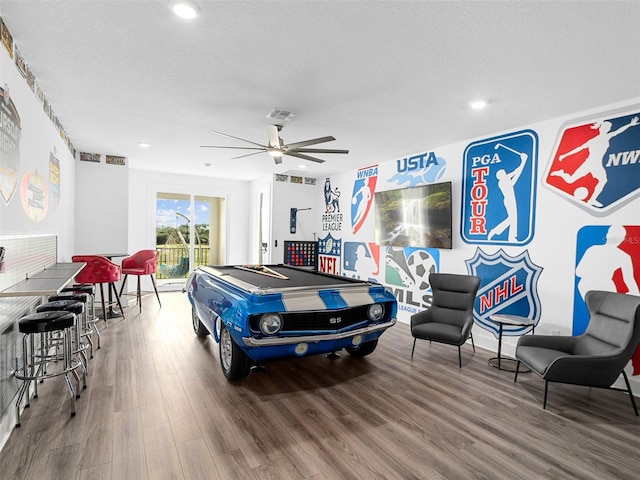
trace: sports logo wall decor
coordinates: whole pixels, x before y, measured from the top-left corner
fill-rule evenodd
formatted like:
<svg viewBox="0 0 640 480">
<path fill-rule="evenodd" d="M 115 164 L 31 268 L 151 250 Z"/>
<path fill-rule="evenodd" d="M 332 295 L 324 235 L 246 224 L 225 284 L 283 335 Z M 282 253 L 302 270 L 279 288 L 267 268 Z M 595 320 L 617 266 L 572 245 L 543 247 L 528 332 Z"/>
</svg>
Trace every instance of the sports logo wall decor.
<svg viewBox="0 0 640 480">
<path fill-rule="evenodd" d="M 351 202 L 351 223 L 354 235 L 359 231 L 367 217 L 373 202 L 374 194 L 376 187 L 378 172 L 378 164 L 373 166 L 365 167 L 357 170 L 353 190 Z"/>
<path fill-rule="evenodd" d="M 541 315 L 541 305 L 537 290 L 537 285 L 542 269 L 531 261 L 527 250 L 515 257 L 510 257 L 501 249 L 493 254 L 488 254 L 478 248 L 473 258 L 466 261 L 468 274 L 479 276 L 482 280 L 477 295 L 474 308 L 474 319 L 480 327 L 491 332 L 498 338 L 499 326 L 488 318 L 493 314 L 508 314 L 526 317 L 538 323 Z M 532 327 L 504 325 L 503 330 L 503 335 L 521 335 L 528 332 Z"/>
<path fill-rule="evenodd" d="M 358 242 L 344 242 L 343 251 L 343 276 L 365 280 L 375 280 L 379 273 L 380 257 L 380 247 L 374 243 Z"/>
<path fill-rule="evenodd" d="M 465 149 L 463 161 L 463 192 L 461 222 L 461 237 L 467 243 L 478 243 L 516 245 L 526 245 L 532 240 L 534 233 L 537 165 L 538 161 L 538 136 L 532 129 L 518 132 L 472 143 Z"/>
<path fill-rule="evenodd" d="M 423 152 L 423 153 L 403 158 L 396 160 L 396 174 L 386 180 L 390 183 L 396 183 L 401 186 L 411 187 L 426 183 L 434 183 L 442 177 L 446 169 L 446 162 L 444 158 L 436 156 L 434 152 Z"/>
<path fill-rule="evenodd" d="M 602 116 L 586 122 L 579 122 L 566 126 L 560 134 L 544 179 L 545 185 L 556 193 L 596 215 L 602 215 L 619 207 L 640 194 L 640 112 L 635 112 L 620 116 Z"/>
<path fill-rule="evenodd" d="M 389 246 L 385 254 L 385 262 L 384 283 L 392 292 L 399 304 L 399 310 L 411 313 L 416 313 L 431 305 L 432 293 L 428 275 L 439 271 L 440 253 L 438 249 L 432 249 L 408 247 L 399 247 Z"/>
<path fill-rule="evenodd" d="M 342 251 L 342 240 L 335 238 L 329 232 L 327 236 L 318 240 L 319 266 L 320 271 L 337 275 L 340 275 L 340 259 Z"/>
</svg>

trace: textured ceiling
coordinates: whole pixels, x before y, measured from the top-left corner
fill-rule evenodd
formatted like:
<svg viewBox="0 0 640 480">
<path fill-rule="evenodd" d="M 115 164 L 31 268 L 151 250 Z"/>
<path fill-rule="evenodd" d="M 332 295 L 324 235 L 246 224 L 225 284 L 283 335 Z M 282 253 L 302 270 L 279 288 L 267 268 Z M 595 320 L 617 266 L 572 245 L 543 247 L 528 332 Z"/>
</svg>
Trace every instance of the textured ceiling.
<svg viewBox="0 0 640 480">
<path fill-rule="evenodd" d="M 640 1 L 412 1 L 196 1 L 202 12 L 198 19 L 186 22 L 173 15 L 166 0 L 128 1 L 0 0 L 0 13 L 77 150 L 127 156 L 131 168 L 249 180 L 268 173 L 296 170 L 302 162 L 309 165 L 305 175 L 318 177 L 435 148 L 449 144 L 640 96 L 640 63 L 637 51 Z M 244 145 L 209 133 L 213 129 L 260 143 L 268 142 L 266 115 L 276 107 L 299 113 L 280 134 L 289 143 L 331 134 L 338 140 L 319 147 L 349 149 L 349 155 L 323 155 L 326 163 L 318 165 L 289 157 L 278 167 L 266 153 L 232 161 L 239 151 L 204 149 L 199 145 Z M 492 101 L 485 111 L 471 111 L 466 104 L 478 96 Z M 139 141 L 152 143 L 145 151 L 136 146 Z"/>
</svg>

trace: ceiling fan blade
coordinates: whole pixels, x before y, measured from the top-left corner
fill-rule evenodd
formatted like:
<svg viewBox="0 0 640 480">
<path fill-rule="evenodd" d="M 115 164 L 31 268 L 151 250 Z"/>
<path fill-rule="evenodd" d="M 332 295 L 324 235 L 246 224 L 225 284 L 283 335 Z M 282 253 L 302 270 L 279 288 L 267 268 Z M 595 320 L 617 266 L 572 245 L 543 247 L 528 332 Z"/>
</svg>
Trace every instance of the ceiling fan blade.
<svg viewBox="0 0 640 480">
<path fill-rule="evenodd" d="M 325 149 L 305 148 L 300 148 L 292 150 L 295 152 L 304 153 L 321 153 L 342 154 L 348 154 L 350 150 L 336 149 Z"/>
<path fill-rule="evenodd" d="M 231 160 L 239 159 L 254 155 L 260 154 L 267 150 L 262 150 L 260 151 L 251 153 L 235 157 L 232 157 Z"/>
<path fill-rule="evenodd" d="M 232 149 L 253 150 L 255 150 L 266 151 L 266 147 L 259 147 L 261 148 L 255 147 L 247 147 L 227 146 L 222 146 L 206 145 L 202 145 L 201 148 L 211 148 Z"/>
<path fill-rule="evenodd" d="M 297 142 L 285 145 L 288 149 L 296 149 L 302 147 L 323 143 L 336 140 L 333 136 L 327 136 L 299 142 Z"/>
<path fill-rule="evenodd" d="M 233 139 L 248 143 L 265 148 L 267 148 L 267 146 L 248 140 L 237 137 L 227 134 L 220 132 L 215 131 L 210 129 L 210 133 L 216 134 L 222 136 Z"/>
<path fill-rule="evenodd" d="M 269 136 L 269 145 L 274 148 L 280 149 L 282 146 L 282 141 L 279 136 L 279 130 L 277 125 L 267 125 L 268 132 Z"/>
<path fill-rule="evenodd" d="M 323 163 L 326 161 L 319 159 L 306 155 L 296 152 L 286 151 L 283 154 L 311 161 L 318 163 Z"/>
</svg>

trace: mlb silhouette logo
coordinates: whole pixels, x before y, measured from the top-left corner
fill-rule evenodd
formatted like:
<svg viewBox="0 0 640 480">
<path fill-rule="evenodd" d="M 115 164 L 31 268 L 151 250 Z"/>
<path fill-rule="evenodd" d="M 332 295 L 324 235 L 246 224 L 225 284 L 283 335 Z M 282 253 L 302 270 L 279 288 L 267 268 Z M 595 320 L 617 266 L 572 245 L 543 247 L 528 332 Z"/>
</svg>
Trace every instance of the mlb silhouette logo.
<svg viewBox="0 0 640 480">
<path fill-rule="evenodd" d="M 344 242 L 343 251 L 343 275 L 366 280 L 375 279 L 379 272 L 379 259 L 380 247 L 374 243 L 356 242 Z"/>
<path fill-rule="evenodd" d="M 354 234 L 358 232 L 364 223 L 367 217 L 373 202 L 374 194 L 376 186 L 378 173 L 378 165 L 375 165 L 359 169 L 356 174 L 356 180 L 354 184 L 351 202 L 351 222 Z"/>
<path fill-rule="evenodd" d="M 515 257 L 510 257 L 501 249 L 493 254 L 488 254 L 478 248 L 473 258 L 465 261 L 468 273 L 481 277 L 481 282 L 476 298 L 474 308 L 474 320 L 482 328 L 493 333 L 497 339 L 499 335 L 499 326 L 488 318 L 494 314 L 510 314 L 533 319 L 538 324 L 541 314 L 541 305 L 537 289 L 538 280 L 543 268 L 532 263 L 527 250 Z M 533 327 L 527 326 L 503 325 L 503 335 L 520 336 L 530 331 Z"/>
<path fill-rule="evenodd" d="M 538 137 L 534 131 L 525 130 L 519 132 L 472 143 L 465 149 L 463 161 L 463 193 L 461 217 L 461 235 L 464 242 L 472 244 L 485 244 L 526 245 L 532 240 L 534 233 L 537 165 L 538 161 Z"/>
<path fill-rule="evenodd" d="M 600 215 L 618 208 L 640 194 L 640 113 L 633 113 L 624 116 L 605 118 L 597 118 L 590 122 L 569 125 L 562 130 L 544 179 L 545 186 L 570 201 L 595 214 Z"/>
</svg>

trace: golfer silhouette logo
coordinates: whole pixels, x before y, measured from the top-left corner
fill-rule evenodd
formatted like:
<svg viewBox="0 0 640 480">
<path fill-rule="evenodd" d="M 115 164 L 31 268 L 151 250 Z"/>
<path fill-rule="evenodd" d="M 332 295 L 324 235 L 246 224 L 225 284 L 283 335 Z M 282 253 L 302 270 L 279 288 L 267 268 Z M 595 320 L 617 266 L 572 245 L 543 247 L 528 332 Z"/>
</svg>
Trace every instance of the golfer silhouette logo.
<svg viewBox="0 0 640 480">
<path fill-rule="evenodd" d="M 464 166 L 463 191 L 464 195 L 461 222 L 463 240 L 468 243 L 498 243 L 516 245 L 523 245 L 530 242 L 533 237 L 537 162 L 537 134 L 529 130 L 470 144 L 465 151 Z"/>
<path fill-rule="evenodd" d="M 637 113 L 621 117 L 605 119 L 601 118 L 589 123 L 584 123 L 563 129 L 545 178 L 546 185 L 577 204 L 595 213 L 604 212 L 617 206 L 640 193 L 640 117 Z"/>
</svg>

